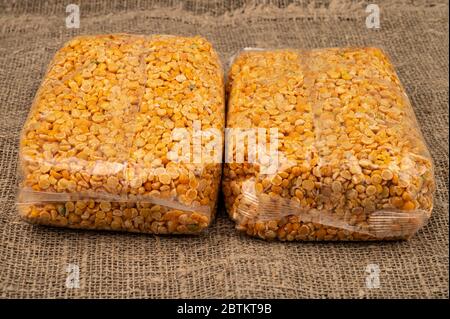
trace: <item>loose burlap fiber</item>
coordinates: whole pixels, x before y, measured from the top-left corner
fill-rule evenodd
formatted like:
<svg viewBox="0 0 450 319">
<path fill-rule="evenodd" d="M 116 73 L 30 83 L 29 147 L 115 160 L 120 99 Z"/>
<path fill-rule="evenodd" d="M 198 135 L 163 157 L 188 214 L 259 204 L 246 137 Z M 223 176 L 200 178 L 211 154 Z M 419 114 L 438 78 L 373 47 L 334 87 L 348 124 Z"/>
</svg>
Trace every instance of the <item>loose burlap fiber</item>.
<svg viewBox="0 0 450 319">
<path fill-rule="evenodd" d="M 79 29 L 66 29 L 65 22 L 67 1 L 4 1 L 0 5 L 0 169 L 0 296 L 4 298 L 18 297 L 81 298 L 141 297 L 162 298 L 244 298 L 334 298 L 400 298 L 448 298 L 448 55 L 448 1 L 377 1 L 381 11 L 380 30 L 367 29 L 365 25 L 367 3 L 342 1 L 296 2 L 281 1 L 256 3 L 193 0 L 182 3 L 167 1 L 84 1 L 80 3 L 81 20 Z M 410 97 L 436 166 L 437 189 L 433 214 L 427 226 L 408 242 L 346 243 L 292 243 L 266 242 L 239 235 L 221 207 L 216 220 L 210 229 L 200 237 L 161 237 L 120 233 L 64 230 L 29 225 L 19 219 L 14 205 L 19 133 L 46 68 L 54 53 L 67 40 L 77 34 L 124 32 L 142 34 L 160 33 L 186 35 L 203 35 L 213 43 L 224 63 L 239 49 L 245 47 L 285 47 L 308 48 L 339 46 L 380 46 L 389 54 Z M 66 285 L 68 263 L 78 265 L 80 270 L 79 289 Z M 379 265 L 379 284 L 367 270 L 377 268 L 368 264 Z"/>
</svg>

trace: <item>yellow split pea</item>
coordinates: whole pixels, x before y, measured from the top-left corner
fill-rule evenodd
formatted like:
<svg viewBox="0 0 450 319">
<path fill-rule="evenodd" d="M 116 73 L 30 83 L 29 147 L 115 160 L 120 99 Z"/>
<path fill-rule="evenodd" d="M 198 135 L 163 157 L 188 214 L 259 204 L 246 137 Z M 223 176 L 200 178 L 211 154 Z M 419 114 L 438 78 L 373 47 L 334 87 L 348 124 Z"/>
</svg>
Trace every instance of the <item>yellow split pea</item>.
<svg viewBox="0 0 450 319">
<path fill-rule="evenodd" d="M 227 210 L 239 229 L 250 235 L 265 239 L 296 240 L 371 240 L 409 238 L 424 224 L 431 214 L 433 193 L 435 189 L 432 162 L 415 120 L 411 106 L 392 66 L 381 50 L 374 48 L 350 48 L 346 49 L 244 51 L 234 60 L 229 75 L 229 95 L 227 121 L 228 127 L 244 129 L 278 128 L 278 153 L 271 155 L 279 161 L 275 174 L 263 174 L 260 163 L 230 163 L 225 165 L 223 187 Z"/>
<path fill-rule="evenodd" d="M 221 170 L 220 163 L 204 163 L 193 165 L 188 161 L 171 161 L 169 154 L 177 145 L 172 139 L 172 129 L 185 129 L 190 133 L 194 126 L 193 120 L 198 119 L 202 128 L 224 129 L 224 99 L 223 74 L 219 59 L 209 42 L 199 37 L 117 35 L 81 36 L 67 43 L 56 55 L 37 94 L 23 131 L 20 146 L 20 158 L 23 179 L 21 183 L 20 209 L 24 218 L 32 222 L 77 228 L 109 229 L 156 233 L 196 233 L 208 226 L 215 212 Z M 48 201 L 56 200 L 48 204 L 26 204 L 30 193 Z M 159 201 L 169 206 L 159 206 Z"/>
</svg>

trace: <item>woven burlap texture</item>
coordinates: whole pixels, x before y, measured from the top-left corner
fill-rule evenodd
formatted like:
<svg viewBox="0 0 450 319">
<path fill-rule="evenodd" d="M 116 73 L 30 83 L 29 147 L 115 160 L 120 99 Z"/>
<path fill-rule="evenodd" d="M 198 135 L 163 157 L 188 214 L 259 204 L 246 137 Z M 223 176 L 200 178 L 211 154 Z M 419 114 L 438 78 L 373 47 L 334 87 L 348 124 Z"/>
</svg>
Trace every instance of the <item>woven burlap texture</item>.
<svg viewBox="0 0 450 319">
<path fill-rule="evenodd" d="M 366 29 L 366 2 L 323 1 L 319 3 L 279 1 L 269 2 L 188 1 L 183 3 L 167 1 L 84 1 L 80 3 L 81 21 L 79 29 L 67 29 L 65 23 L 67 1 L 2 1 L 0 5 L 0 169 L 0 297 L 95 298 L 340 298 L 425 298 L 429 297 L 448 298 L 448 36 L 448 1 L 424 1 L 406 2 L 376 1 L 381 10 L 381 29 Z M 16 176 L 19 133 L 49 61 L 60 46 L 75 35 L 114 32 L 145 34 L 157 33 L 204 36 L 213 43 L 225 64 L 234 53 L 244 47 L 284 47 L 307 48 L 342 46 L 380 46 L 390 56 L 409 95 L 436 166 L 437 189 L 433 214 L 427 226 L 408 242 L 366 243 L 293 243 L 267 242 L 239 235 L 221 205 L 217 219 L 209 230 L 199 237 L 163 237 L 106 232 L 78 231 L 32 226 L 20 220 L 15 208 Z M 80 288 L 66 287 L 68 264 L 78 265 L 80 270 Z M 379 266 L 379 288 L 371 288 L 365 284 L 373 277 L 367 271 L 369 263 Z"/>
</svg>

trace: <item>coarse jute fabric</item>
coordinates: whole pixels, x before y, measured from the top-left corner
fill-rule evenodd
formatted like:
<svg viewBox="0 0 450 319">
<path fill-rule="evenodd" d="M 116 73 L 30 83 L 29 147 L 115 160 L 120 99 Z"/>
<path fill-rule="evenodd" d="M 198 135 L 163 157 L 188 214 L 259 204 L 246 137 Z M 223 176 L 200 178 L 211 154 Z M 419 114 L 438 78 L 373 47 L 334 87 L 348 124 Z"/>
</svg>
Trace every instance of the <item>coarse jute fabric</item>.
<svg viewBox="0 0 450 319">
<path fill-rule="evenodd" d="M 381 13 L 380 30 L 368 29 L 365 24 L 367 2 L 333 1 L 265 1 L 248 3 L 241 1 L 187 1 L 182 3 L 171 1 L 79 1 L 81 16 L 80 29 L 67 29 L 65 23 L 67 1 L 4 1 L 0 2 L 0 236 L 0 298 L 9 298 L 297 298 L 448 298 L 448 127 L 448 1 L 376 1 Z M 244 47 L 281 47 L 312 48 L 342 46 L 380 46 L 391 58 L 411 100 L 436 167 L 437 189 L 433 214 L 428 224 L 409 241 L 397 242 L 344 243 L 294 243 L 266 242 L 238 234 L 221 204 L 217 218 L 208 231 L 198 237 L 169 237 L 108 232 L 78 231 L 30 225 L 20 220 L 15 208 L 16 174 L 19 134 L 34 96 L 50 60 L 58 48 L 75 35 L 109 33 L 154 34 L 202 35 L 212 42 L 225 64 L 234 53 Z M 76 264 L 80 270 L 80 288 L 68 288 L 66 284 L 68 264 Z M 370 264 L 379 265 L 379 288 L 371 288 L 366 282 L 378 284 L 367 271 Z"/>
</svg>

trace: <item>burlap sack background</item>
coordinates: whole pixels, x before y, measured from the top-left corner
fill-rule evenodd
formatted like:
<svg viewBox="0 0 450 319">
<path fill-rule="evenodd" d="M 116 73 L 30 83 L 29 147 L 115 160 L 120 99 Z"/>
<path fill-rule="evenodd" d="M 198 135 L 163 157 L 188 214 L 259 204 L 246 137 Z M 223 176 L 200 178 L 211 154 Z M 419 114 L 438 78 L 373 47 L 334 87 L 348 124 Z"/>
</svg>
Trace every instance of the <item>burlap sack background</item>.
<svg viewBox="0 0 450 319">
<path fill-rule="evenodd" d="M 264 297 L 270 298 L 397 297 L 448 297 L 448 5 L 446 0 L 405 2 L 377 0 L 381 10 L 381 30 L 370 30 L 365 27 L 365 2 L 329 1 L 291 3 L 287 1 L 256 3 L 193 0 L 182 3 L 167 1 L 81 1 L 81 29 L 65 28 L 66 5 L 74 1 L 3 1 L 0 5 L 0 169 L 0 297 L 47 297 L 54 298 L 83 297 L 221 298 Z M 18 218 L 14 208 L 18 135 L 47 65 L 56 50 L 74 35 L 110 32 L 159 33 L 190 35 L 201 34 L 213 42 L 225 63 L 236 50 L 246 46 L 279 47 L 320 47 L 362 45 L 380 45 L 390 55 L 409 94 L 436 165 L 437 190 L 433 216 L 428 225 L 408 242 L 376 243 L 270 243 L 238 235 L 222 207 L 217 219 L 208 232 L 199 237 L 160 237 L 114 233 L 52 229 L 28 225 Z M 66 267 L 70 262 L 80 266 L 80 289 L 66 289 Z M 367 264 L 378 264 L 380 268 L 380 289 L 366 289 Z"/>
</svg>

